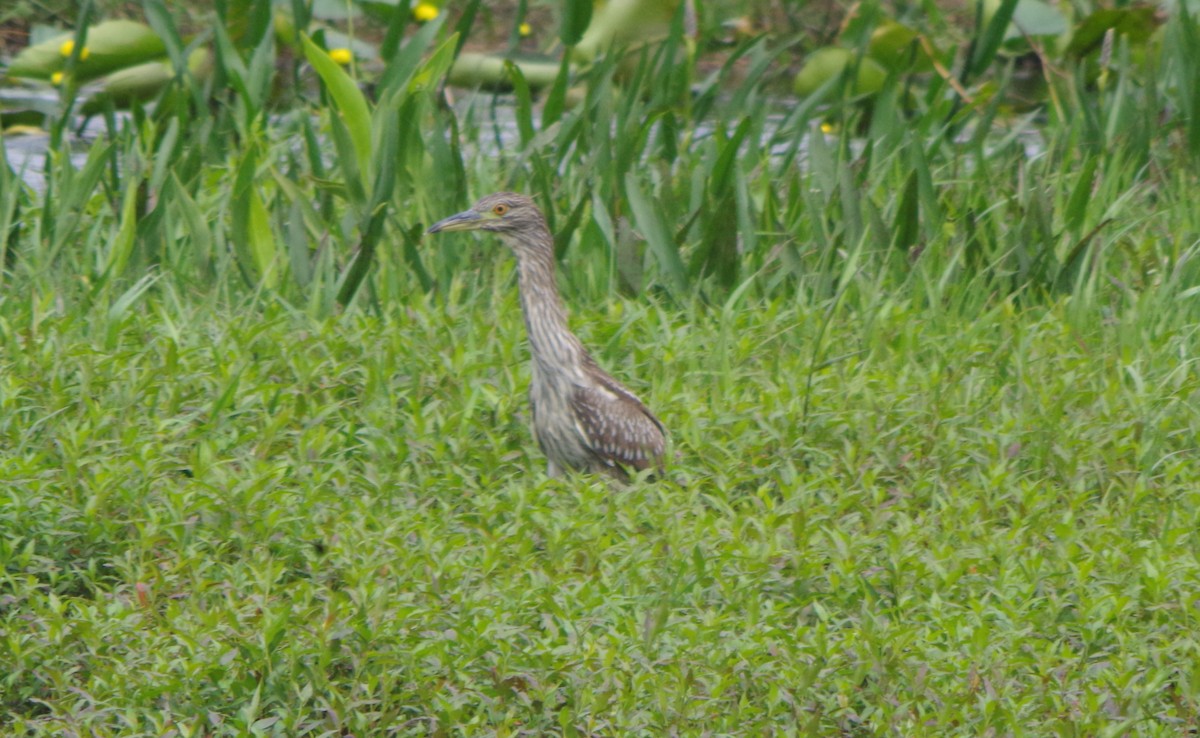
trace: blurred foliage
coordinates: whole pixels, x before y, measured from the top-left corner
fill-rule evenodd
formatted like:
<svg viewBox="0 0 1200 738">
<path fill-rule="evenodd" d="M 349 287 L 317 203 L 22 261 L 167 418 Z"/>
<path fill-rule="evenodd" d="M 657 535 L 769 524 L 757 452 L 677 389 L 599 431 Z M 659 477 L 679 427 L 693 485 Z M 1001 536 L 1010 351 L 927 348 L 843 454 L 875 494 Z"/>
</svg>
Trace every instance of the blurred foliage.
<svg viewBox="0 0 1200 738">
<path fill-rule="evenodd" d="M 8 74 L 53 79 L 59 104 L 44 120 L 55 152 L 83 115 L 103 119 L 106 132 L 84 164 L 48 156 L 44 192 L 14 187 L 9 195 L 28 219 L 13 250 L 30 252 L 8 279 L 40 279 L 70 257 L 63 246 L 83 232 L 94 253 L 71 264 L 95 290 L 168 269 L 190 283 L 228 290 L 226 277 L 300 301 L 317 314 L 348 303 L 365 284 L 373 300 L 400 289 L 410 269 L 424 289 L 447 283 L 462 242 L 419 249 L 421 224 L 487 189 L 517 187 L 533 192 L 547 210 L 562 256 L 581 260 L 595 286 L 720 294 L 756 275 L 755 289 L 772 290 L 813 280 L 832 289 L 848 256 L 861 252 L 883 277 L 904 280 L 916 269 L 942 270 L 941 286 L 982 278 L 1006 295 L 1072 291 L 1108 272 L 1175 257 L 1179 227 L 1170 213 L 1154 211 L 1163 245 L 1131 249 L 1106 209 L 1148 193 L 1134 174 L 1175 155 L 1173 130 L 1192 152 L 1199 147 L 1194 78 L 1195 22 L 1181 6 L 1172 25 L 1156 7 L 1068 8 L 1032 0 L 976 2 L 974 15 L 918 13 L 875 2 L 858 4 L 823 29 L 831 43 L 812 43 L 816 28 L 797 33 L 785 6 L 717 4 L 707 8 L 657 0 L 565 4 L 557 20 L 521 42 L 528 18 L 552 18 L 543 5 L 490 6 L 472 1 L 450 11 L 428 3 L 225 0 L 214 4 L 207 25 L 181 18 L 164 0 L 144 0 L 140 20 L 103 20 L 85 2 L 74 32 L 49 36 L 14 57 Z M 512 120 L 502 123 L 478 96 L 463 106 L 446 82 L 508 90 Z M 509 50 L 493 57 L 463 48 L 478 33 L 495 40 L 497 23 L 508 28 Z M 1169 180 L 1153 188 L 1160 203 L 1184 197 Z M 513 39 L 546 52 L 533 61 L 514 53 Z M 1004 177 L 957 176 L 966 160 L 974 172 L 1016 172 Z"/>
</svg>

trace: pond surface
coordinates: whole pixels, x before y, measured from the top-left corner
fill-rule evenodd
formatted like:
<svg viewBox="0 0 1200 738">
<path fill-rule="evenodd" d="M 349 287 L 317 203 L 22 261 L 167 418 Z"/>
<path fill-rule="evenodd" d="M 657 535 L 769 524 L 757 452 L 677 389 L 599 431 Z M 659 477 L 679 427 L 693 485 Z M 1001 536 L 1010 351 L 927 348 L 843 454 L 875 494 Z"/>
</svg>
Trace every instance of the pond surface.
<svg viewBox="0 0 1200 738">
<path fill-rule="evenodd" d="M 488 93 L 465 93 L 457 91 L 454 106 L 461 118 L 470 120 L 469 127 L 478 129 L 480 135 L 470 145 L 483 156 L 495 155 L 515 145 L 520 139 L 516 116 L 517 102 L 515 97 Z M 49 143 L 49 134 L 30 126 L 16 135 L 8 134 L 3 137 L 4 153 L 10 166 L 29 185 L 39 193 L 45 190 L 45 161 Z M 0 88 L 0 110 L 34 110 L 45 114 L 57 111 L 58 99 L 53 91 Z M 107 133 L 103 118 L 93 116 L 80 128 L 76 125 L 69 133 L 71 144 L 71 161 L 79 168 L 86 160 L 88 150 L 94 141 Z M 770 115 L 764 133 L 765 143 L 774 138 L 784 122 L 784 114 Z M 714 127 L 701 123 L 694 132 L 696 139 L 713 135 Z M 786 109 L 786 101 L 771 101 L 772 107 L 779 110 Z M 776 141 L 774 154 L 780 154 L 789 147 Z M 801 144 L 801 158 L 805 147 Z"/>
<path fill-rule="evenodd" d="M 0 140 L 3 144 L 3 154 L 9 166 L 31 187 L 39 193 L 44 191 L 46 186 L 44 172 L 49 141 L 49 132 L 33 127 L 21 127 L 16 132 L 8 131 Z M 45 115 L 54 113 L 58 107 L 58 97 L 53 91 L 35 90 L 24 88 L 0 88 L 0 112 L 29 111 Z M 77 167 L 81 167 L 86 160 L 91 143 L 105 133 L 103 119 L 93 118 L 84 126 L 83 130 L 72 135 L 70 160 Z"/>
<path fill-rule="evenodd" d="M 479 129 L 480 134 L 472 144 L 480 155 L 495 155 L 520 141 L 516 117 L 516 101 L 515 97 L 485 93 L 456 93 L 454 107 L 462 117 L 471 119 L 471 126 Z M 8 164 L 29 186 L 39 193 L 44 191 L 46 186 L 44 174 L 50 135 L 35 128 L 28 128 L 15 135 L 9 133 L 0 138 Z M 0 111 L 29 110 L 51 114 L 57 109 L 58 99 L 54 90 L 12 89 L 0 88 Z M 92 116 L 81 128 L 75 126 L 69 133 L 71 145 L 70 161 L 77 167 L 81 167 L 93 142 L 107 133 L 104 119 Z M 761 143 L 771 146 L 771 156 L 781 156 L 792 147 L 793 141 L 779 135 L 786 124 L 786 116 L 781 112 L 768 115 Z M 1027 156 L 1032 158 L 1041 154 L 1044 148 L 1040 133 L 1027 121 L 1017 137 Z M 773 100 L 768 103 L 774 110 L 786 110 L 796 104 L 795 100 Z M 714 128 L 701 122 L 693 133 L 697 139 L 712 135 Z M 807 158 L 806 140 L 801 140 L 797 150 L 797 163 L 802 165 Z M 118 113 L 119 121 L 128 116 Z"/>
</svg>

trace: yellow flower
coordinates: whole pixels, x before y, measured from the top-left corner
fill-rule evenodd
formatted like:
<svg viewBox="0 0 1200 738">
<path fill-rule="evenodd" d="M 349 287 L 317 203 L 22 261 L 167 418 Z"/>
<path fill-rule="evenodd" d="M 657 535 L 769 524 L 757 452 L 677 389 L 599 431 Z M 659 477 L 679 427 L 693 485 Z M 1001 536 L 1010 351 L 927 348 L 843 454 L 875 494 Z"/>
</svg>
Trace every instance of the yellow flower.
<svg viewBox="0 0 1200 738">
<path fill-rule="evenodd" d="M 350 64 L 353 60 L 353 54 L 351 50 L 347 48 L 337 48 L 329 50 L 329 54 L 330 58 L 337 63 L 344 66 Z"/>
<path fill-rule="evenodd" d="M 73 39 L 68 39 L 62 43 L 59 50 L 62 57 L 66 58 L 71 56 L 74 49 L 74 43 Z M 89 47 L 84 46 L 79 55 L 79 59 L 83 60 L 87 59 L 90 53 Z"/>
<path fill-rule="evenodd" d="M 522 22 L 518 28 L 518 32 L 521 37 L 527 37 L 531 35 L 532 31 L 531 26 L 526 22 Z"/>
<path fill-rule="evenodd" d="M 440 11 L 437 6 L 429 2 L 420 2 L 412 9 L 413 17 L 419 22 L 424 23 L 433 20 L 438 16 Z"/>
<path fill-rule="evenodd" d="M 51 85 L 57 86 L 61 84 L 64 78 L 64 73 L 61 71 L 56 71 L 51 75 L 50 79 Z"/>
</svg>

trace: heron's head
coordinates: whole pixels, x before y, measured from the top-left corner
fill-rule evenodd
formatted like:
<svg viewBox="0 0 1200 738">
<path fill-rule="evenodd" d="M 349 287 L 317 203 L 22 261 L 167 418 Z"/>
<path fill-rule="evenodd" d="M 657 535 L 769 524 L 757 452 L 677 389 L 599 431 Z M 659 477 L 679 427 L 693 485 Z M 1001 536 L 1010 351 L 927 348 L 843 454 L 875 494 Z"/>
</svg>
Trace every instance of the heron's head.
<svg viewBox="0 0 1200 738">
<path fill-rule="evenodd" d="M 503 192 L 483 197 L 469 209 L 441 220 L 429 227 L 426 233 L 478 230 L 493 232 L 503 236 L 535 236 L 544 233 L 546 228 L 543 216 L 529 197 L 515 193 Z"/>
</svg>

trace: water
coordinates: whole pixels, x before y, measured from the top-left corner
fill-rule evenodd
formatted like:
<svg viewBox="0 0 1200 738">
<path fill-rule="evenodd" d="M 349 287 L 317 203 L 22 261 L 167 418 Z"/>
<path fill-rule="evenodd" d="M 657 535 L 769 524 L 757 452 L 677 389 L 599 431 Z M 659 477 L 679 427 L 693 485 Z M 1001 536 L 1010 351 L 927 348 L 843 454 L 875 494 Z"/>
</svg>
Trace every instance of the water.
<svg viewBox="0 0 1200 738">
<path fill-rule="evenodd" d="M 470 145 L 479 156 L 494 156 L 513 147 L 520 139 L 516 116 L 516 98 L 509 96 L 495 96 L 489 93 L 457 93 L 454 107 L 463 118 L 472 120 L 466 128 L 474 128 L 480 133 Z M 46 185 L 44 174 L 50 135 L 35 128 L 17 135 L 6 134 L 2 140 L 8 164 L 29 186 L 39 193 L 44 192 Z M 797 165 L 803 166 L 807 158 L 807 139 L 811 132 L 804 131 L 799 142 L 790 141 L 791 136 L 780 136 L 780 131 L 788 125 L 787 118 L 782 112 L 769 115 L 763 132 L 764 144 L 769 145 L 771 157 L 778 158 L 794 151 Z M 51 114 L 57 110 L 58 100 L 55 91 L 0 88 L 0 110 L 30 110 Z M 72 128 L 70 132 L 70 161 L 77 167 L 82 167 L 92 142 L 106 134 L 105 121 L 94 116 L 80 129 Z M 1035 126 L 1028 120 L 1023 122 L 1017 137 L 1030 159 L 1044 152 L 1044 143 Z M 713 134 L 713 126 L 700 122 L 693 133 L 696 140 Z M 786 110 L 787 102 L 776 100 L 771 103 L 774 110 Z"/>
<path fill-rule="evenodd" d="M 3 134 L 3 154 L 12 170 L 39 194 L 45 190 L 45 167 L 50 138 L 48 132 L 33 128 L 21 129 L 16 133 L 10 132 Z M 51 91 L 17 88 L 0 88 L 0 110 L 15 111 L 32 111 L 43 114 L 52 114 L 57 111 L 59 103 L 57 94 Z M 87 151 L 95 140 L 104 134 L 105 129 L 103 120 L 92 118 L 81 131 L 73 132 L 70 139 L 70 160 L 77 167 L 81 167 L 87 158 Z"/>
</svg>

